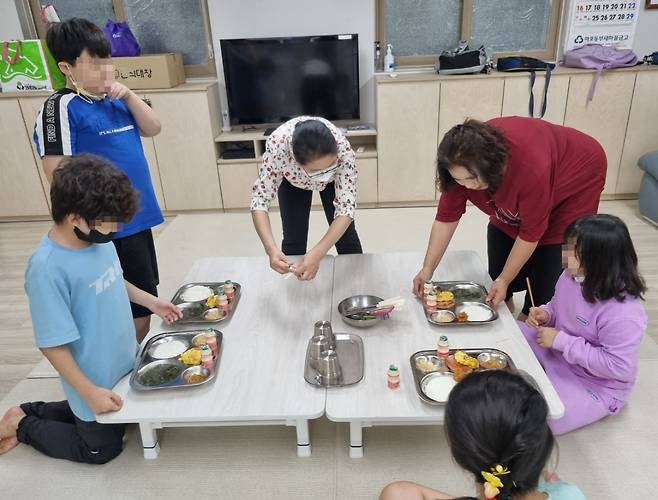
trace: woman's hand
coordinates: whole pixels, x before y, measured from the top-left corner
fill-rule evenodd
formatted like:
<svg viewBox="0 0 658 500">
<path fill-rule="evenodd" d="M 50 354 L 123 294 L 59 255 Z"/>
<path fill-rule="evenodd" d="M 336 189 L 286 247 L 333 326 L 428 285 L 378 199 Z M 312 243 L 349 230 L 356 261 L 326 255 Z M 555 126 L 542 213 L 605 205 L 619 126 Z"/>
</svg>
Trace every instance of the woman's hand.
<svg viewBox="0 0 658 500">
<path fill-rule="evenodd" d="M 311 249 L 306 255 L 304 255 L 293 271 L 296 276 L 301 280 L 305 281 L 314 279 L 318 271 L 320 263 L 324 255 Z"/>
<path fill-rule="evenodd" d="M 539 327 L 537 337 L 537 343 L 542 347 L 547 349 L 552 348 L 555 339 L 559 332 L 557 329 L 548 327 Z"/>
<path fill-rule="evenodd" d="M 280 250 L 277 248 L 272 251 L 268 253 L 270 264 L 270 268 L 281 274 L 286 274 L 290 271 L 293 264 L 291 260 Z"/>
<path fill-rule="evenodd" d="M 149 308 L 151 311 L 165 321 L 165 323 L 169 325 L 183 318 L 183 314 L 182 311 L 172 303 L 160 298 L 155 297 Z"/>
<path fill-rule="evenodd" d="M 412 290 L 415 295 L 422 298 L 423 294 L 424 282 L 432 278 L 433 272 L 423 267 L 413 279 L 413 288 Z"/>
<path fill-rule="evenodd" d="M 531 327 L 538 328 L 544 325 L 549 321 L 550 317 L 549 313 L 545 310 L 541 308 L 537 307 L 530 307 L 529 314 L 526 320 L 526 324 Z"/>
<path fill-rule="evenodd" d="M 498 277 L 492 284 L 491 288 L 487 297 L 486 301 L 495 307 L 501 302 L 505 300 L 509 283 L 503 277 Z"/>
</svg>

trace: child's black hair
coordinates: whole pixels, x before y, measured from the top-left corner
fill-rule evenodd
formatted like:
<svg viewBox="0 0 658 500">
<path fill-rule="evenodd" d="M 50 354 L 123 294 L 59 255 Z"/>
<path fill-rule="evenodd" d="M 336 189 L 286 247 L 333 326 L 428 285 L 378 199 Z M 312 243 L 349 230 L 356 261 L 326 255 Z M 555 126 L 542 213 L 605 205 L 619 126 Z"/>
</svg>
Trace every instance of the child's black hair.
<svg viewBox="0 0 658 500">
<path fill-rule="evenodd" d="M 107 58 L 111 57 L 111 46 L 104 33 L 99 27 L 90 21 L 80 18 L 73 18 L 57 23 L 51 23 L 48 28 L 46 36 L 46 43 L 56 62 L 66 62 L 75 66 L 76 60 L 85 49 L 92 57 Z"/>
<path fill-rule="evenodd" d="M 554 443 L 553 435 L 547 424 L 548 405 L 539 391 L 519 375 L 498 370 L 474 372 L 466 377 L 452 390 L 445 411 L 445 429 L 453 457 L 462 468 L 472 473 L 477 484 L 483 484 L 482 471 L 489 472 L 498 464 L 509 469 L 509 474 L 499 476 L 503 484 L 498 500 L 508 500 L 536 489 L 541 475 L 553 449 Z"/>
<path fill-rule="evenodd" d="M 616 216 L 605 214 L 597 214 L 581 217 L 568 226 L 565 232 L 565 244 L 575 246 L 575 253 L 585 274 L 582 286 L 583 296 L 589 303 L 614 298 L 618 301 L 623 301 L 626 295 L 641 299 L 646 291 L 646 285 L 638 270 L 638 259 L 628 230 L 624 222 Z"/>
<path fill-rule="evenodd" d="M 139 196 L 128 177 L 108 161 L 98 156 L 87 154 L 64 157 L 54 171 L 50 191 L 52 210 L 52 218 L 56 223 L 60 223 L 70 214 L 75 214 L 90 222 L 98 220 L 113 220 L 124 223 L 132 219 L 138 207 Z"/>
<path fill-rule="evenodd" d="M 318 120 L 306 120 L 296 124 L 293 134 L 292 141 L 292 147 L 294 156 L 298 163 L 302 165 L 306 165 L 310 162 L 327 155 L 336 155 L 338 150 L 337 142 L 333 135 L 327 126 Z"/>
</svg>

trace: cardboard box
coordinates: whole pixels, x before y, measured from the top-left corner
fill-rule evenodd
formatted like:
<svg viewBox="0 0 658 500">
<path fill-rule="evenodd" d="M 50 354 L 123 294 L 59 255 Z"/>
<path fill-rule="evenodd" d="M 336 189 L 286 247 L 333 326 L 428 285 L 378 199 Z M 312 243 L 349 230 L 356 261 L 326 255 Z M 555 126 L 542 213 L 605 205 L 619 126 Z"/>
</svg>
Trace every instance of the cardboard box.
<svg viewBox="0 0 658 500">
<path fill-rule="evenodd" d="M 163 54 L 152 54 L 133 57 L 113 57 L 112 59 L 115 69 L 115 79 L 133 90 L 140 89 L 154 89 L 174 87 L 185 82 L 185 76 L 182 55 L 178 53 L 165 53 Z"/>
</svg>

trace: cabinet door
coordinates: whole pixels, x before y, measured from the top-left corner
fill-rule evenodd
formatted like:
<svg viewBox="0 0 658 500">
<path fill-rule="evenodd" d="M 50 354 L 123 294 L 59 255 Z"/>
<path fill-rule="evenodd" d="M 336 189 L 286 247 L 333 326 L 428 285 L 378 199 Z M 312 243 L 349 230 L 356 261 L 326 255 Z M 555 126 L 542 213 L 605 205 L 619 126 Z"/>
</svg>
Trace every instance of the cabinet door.
<svg viewBox="0 0 658 500">
<path fill-rule="evenodd" d="M 50 190 L 50 185 L 46 178 L 42 165 L 41 159 L 36 152 L 33 140 L 33 134 L 36 117 L 47 97 L 20 97 L 18 100 L 23 116 L 26 132 L 31 145 L 37 167 L 39 178 L 44 190 L 48 207 L 50 207 L 50 198 L 49 194 Z"/>
<path fill-rule="evenodd" d="M 529 116 L 528 111 L 530 92 L 530 77 L 528 72 L 527 76 L 509 77 L 505 79 L 502 116 Z M 553 76 L 550 81 L 547 99 L 546 113 L 543 119 L 558 125 L 563 125 L 569 85 L 569 76 Z M 534 89 L 534 116 L 538 117 L 541 113 L 541 109 L 543 101 L 543 91 L 545 78 L 543 73 L 537 73 Z"/>
<path fill-rule="evenodd" d="M 0 99 L 0 157 L 0 217 L 29 216 L 40 216 L 47 215 L 49 211 L 43 187 L 40 180 L 37 166 L 32 148 L 31 139 L 26 133 L 26 127 L 18 100 L 9 98 Z"/>
<path fill-rule="evenodd" d="M 357 184 L 357 204 L 368 203 L 375 203 L 378 201 L 377 194 L 377 182 L 378 178 L 377 167 L 377 158 L 357 158 L 358 175 Z"/>
<path fill-rule="evenodd" d="M 467 117 L 484 121 L 492 118 L 501 116 L 503 98 L 504 78 L 485 80 L 460 80 L 441 83 L 441 93 L 439 113 L 439 130 L 438 137 L 439 143 L 447 131 L 456 125 L 462 123 Z"/>
<path fill-rule="evenodd" d="M 203 92 L 183 92 L 153 93 L 148 96 L 162 123 L 162 132 L 153 138 L 156 152 L 162 188 L 167 210 L 215 209 L 222 208 L 222 203 L 215 152 L 215 145 L 212 131 L 207 93 Z"/>
<path fill-rule="evenodd" d="M 604 194 L 612 194 L 616 192 L 616 188 L 621 155 L 635 80 L 635 73 L 616 73 L 611 71 L 603 73 L 597 84 L 593 100 L 587 105 L 587 95 L 593 78 L 593 74 L 571 76 L 567 106 L 565 116 L 565 125 L 574 128 L 592 136 L 600 142 L 606 153 L 608 165 Z"/>
<path fill-rule="evenodd" d="M 655 126 L 658 115 L 658 99 L 655 94 L 658 87 L 658 71 L 638 72 L 635 85 L 626 135 L 615 193 L 638 193 L 641 179 L 643 172 L 637 165 L 637 161 L 643 154 L 658 149 L 658 134 Z"/>
<path fill-rule="evenodd" d="M 438 126 L 439 92 L 439 82 L 401 82 L 379 84 L 377 88 L 378 164 L 378 196 L 380 202 L 426 201 L 433 200 L 435 191 L 435 159 L 437 148 Z"/>
<path fill-rule="evenodd" d="M 258 174 L 259 163 L 237 163 L 233 164 L 224 164 L 218 165 L 218 169 L 224 209 L 238 208 L 245 208 L 250 206 L 252 189 Z"/>
</svg>

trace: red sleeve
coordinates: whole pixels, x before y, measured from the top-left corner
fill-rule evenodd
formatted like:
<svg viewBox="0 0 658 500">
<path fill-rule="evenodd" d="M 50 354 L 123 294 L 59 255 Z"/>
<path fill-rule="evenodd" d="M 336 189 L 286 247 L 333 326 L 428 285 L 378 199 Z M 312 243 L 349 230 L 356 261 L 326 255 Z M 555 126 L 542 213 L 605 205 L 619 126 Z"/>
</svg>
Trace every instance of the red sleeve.
<svg viewBox="0 0 658 500">
<path fill-rule="evenodd" d="M 465 190 L 462 186 L 457 185 L 453 185 L 445 192 L 441 193 L 436 214 L 435 220 L 442 222 L 458 222 L 466 210 L 466 206 L 467 198 Z"/>
<path fill-rule="evenodd" d="M 519 194 L 518 206 L 520 221 L 520 227 L 518 237 L 527 242 L 536 242 L 540 240 L 548 228 L 549 218 L 552 211 L 552 201 L 550 180 L 538 176 L 530 181 L 526 182 L 524 188 Z"/>
</svg>

